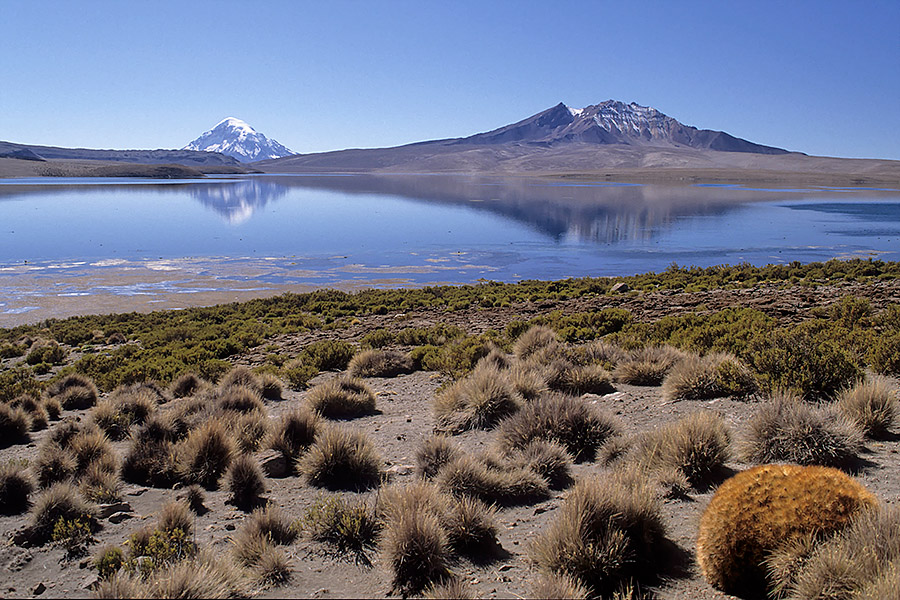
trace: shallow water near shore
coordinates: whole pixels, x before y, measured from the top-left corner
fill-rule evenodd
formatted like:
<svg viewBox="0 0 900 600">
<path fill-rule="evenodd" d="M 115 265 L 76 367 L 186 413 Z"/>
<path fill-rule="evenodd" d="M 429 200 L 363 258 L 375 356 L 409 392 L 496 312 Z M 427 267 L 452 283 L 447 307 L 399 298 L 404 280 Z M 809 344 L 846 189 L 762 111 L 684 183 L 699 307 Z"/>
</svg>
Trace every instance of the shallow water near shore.
<svg viewBox="0 0 900 600">
<path fill-rule="evenodd" d="M 419 175 L 263 175 L 180 181 L 74 179 L 7 180 L 0 183 L 0 327 L 70 314 L 174 308 L 326 287 L 348 289 L 595 276 L 624 275 L 665 269 L 668 265 L 767 264 L 862 256 L 900 261 L 900 191 L 846 188 L 754 189 L 730 185 L 688 185 L 674 186 L 576 182 L 546 179 Z"/>
</svg>

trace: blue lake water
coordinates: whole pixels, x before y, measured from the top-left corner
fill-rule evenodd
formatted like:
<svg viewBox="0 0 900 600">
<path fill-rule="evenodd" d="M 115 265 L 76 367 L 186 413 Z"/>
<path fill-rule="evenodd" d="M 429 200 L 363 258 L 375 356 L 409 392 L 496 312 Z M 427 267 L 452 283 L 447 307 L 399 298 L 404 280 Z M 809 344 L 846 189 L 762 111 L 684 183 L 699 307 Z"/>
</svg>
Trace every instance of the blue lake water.
<svg viewBox="0 0 900 600">
<path fill-rule="evenodd" d="M 844 188 L 750 189 L 739 186 L 693 185 L 672 186 L 566 182 L 455 176 L 287 176 L 268 175 L 191 181 L 123 180 L 7 180 L 0 182 L 0 316 L 35 310 L 50 297 L 116 295 L 193 294 L 239 287 L 243 290 L 289 289 L 294 286 L 318 287 L 415 285 L 633 274 L 664 269 L 669 265 L 764 264 L 858 256 L 900 260 L 900 191 Z"/>
</svg>

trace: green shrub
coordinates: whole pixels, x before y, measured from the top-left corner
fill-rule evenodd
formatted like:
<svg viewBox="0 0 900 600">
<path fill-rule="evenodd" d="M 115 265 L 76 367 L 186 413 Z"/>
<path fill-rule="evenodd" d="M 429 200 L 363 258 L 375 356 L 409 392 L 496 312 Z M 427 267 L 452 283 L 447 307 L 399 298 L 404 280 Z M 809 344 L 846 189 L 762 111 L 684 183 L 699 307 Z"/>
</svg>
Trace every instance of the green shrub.
<svg viewBox="0 0 900 600">
<path fill-rule="evenodd" d="M 318 497 L 307 509 L 301 520 L 301 526 L 314 540 L 330 545 L 337 556 L 353 555 L 357 562 L 368 564 L 367 553 L 374 548 L 383 525 L 373 510 L 361 502 L 351 503 L 336 495 Z"/>
<path fill-rule="evenodd" d="M 98 570 L 98 576 L 102 579 L 107 580 L 112 578 L 121 569 L 125 562 L 124 554 L 120 548 L 116 546 L 108 545 L 101 548 L 94 557 L 93 564 L 94 568 Z"/>
<path fill-rule="evenodd" d="M 315 367 L 318 371 L 338 370 L 344 370 L 354 353 L 353 347 L 349 343 L 338 340 L 322 340 L 308 345 L 303 349 L 299 356 L 303 364 Z"/>
<path fill-rule="evenodd" d="M 360 340 L 360 344 L 363 348 L 374 349 L 382 348 L 391 344 L 395 341 L 395 335 L 388 330 L 383 328 L 381 328 L 364 335 Z"/>
<path fill-rule="evenodd" d="M 295 390 L 301 390 L 305 388 L 309 380 L 316 376 L 319 372 L 319 369 L 313 366 L 303 364 L 301 360 L 295 360 L 286 363 L 281 372 L 282 376 L 287 380 L 291 388 Z"/>
</svg>

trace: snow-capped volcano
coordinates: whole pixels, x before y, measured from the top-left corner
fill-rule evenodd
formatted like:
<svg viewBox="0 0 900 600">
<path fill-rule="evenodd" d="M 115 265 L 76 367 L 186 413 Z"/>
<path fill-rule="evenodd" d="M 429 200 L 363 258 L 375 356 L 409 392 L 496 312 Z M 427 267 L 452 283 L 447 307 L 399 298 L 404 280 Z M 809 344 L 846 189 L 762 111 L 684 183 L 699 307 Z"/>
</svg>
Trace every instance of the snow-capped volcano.
<svg viewBox="0 0 900 600">
<path fill-rule="evenodd" d="M 290 149 L 258 132 L 242 120 L 233 117 L 229 117 L 219 122 L 213 129 L 207 131 L 182 149 L 187 150 L 196 150 L 220 153 L 237 159 L 242 162 L 248 162 L 285 157 L 295 154 Z"/>
</svg>

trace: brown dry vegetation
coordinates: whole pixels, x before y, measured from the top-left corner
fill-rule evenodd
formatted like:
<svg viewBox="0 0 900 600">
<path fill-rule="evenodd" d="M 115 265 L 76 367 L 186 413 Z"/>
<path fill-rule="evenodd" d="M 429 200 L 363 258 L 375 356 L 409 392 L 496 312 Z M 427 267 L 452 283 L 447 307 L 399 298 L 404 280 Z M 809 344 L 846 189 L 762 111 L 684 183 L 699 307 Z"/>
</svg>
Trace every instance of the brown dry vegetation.
<svg viewBox="0 0 900 600">
<path fill-rule="evenodd" d="M 456 315 L 424 311 L 366 317 L 356 324 L 264 340 L 220 370 L 221 379 L 189 374 L 150 386 L 96 387 L 90 380 L 67 378 L 10 407 L 31 416 L 59 401 L 61 422 L 48 416 L 45 430 L 13 423 L 21 434 L 0 451 L 0 498 L 6 498 L 0 522 L 14 542 L 0 549 L 0 584 L 9 597 L 29 596 L 40 582 L 52 597 L 170 596 L 367 597 L 406 593 L 434 597 L 585 596 L 727 599 L 717 585 L 748 599 L 769 587 L 797 597 L 816 597 L 811 590 L 852 575 L 851 588 L 863 597 L 879 597 L 897 571 L 896 511 L 887 510 L 900 499 L 900 443 L 896 435 L 896 378 L 871 379 L 816 403 L 796 397 L 773 411 L 775 391 L 747 359 L 666 347 L 646 338 L 643 350 L 619 335 L 587 342 L 559 316 L 531 334 L 522 322 L 547 311 L 535 308 L 506 333 L 487 331 L 506 324 L 472 313 L 457 323 L 471 338 L 431 328 Z M 711 498 L 734 487 L 729 475 L 775 459 L 808 462 L 821 455 L 856 459 L 824 461 L 845 467 L 885 510 L 865 520 L 827 513 L 820 504 L 827 486 L 802 485 L 803 491 L 769 499 L 769 515 L 786 515 L 788 534 L 774 526 L 756 540 L 752 556 L 725 557 L 751 574 L 731 585 L 695 565 L 698 532 L 712 528 L 726 541 L 753 528 L 741 526 L 745 506 L 758 496 L 731 490 L 734 517 Z M 323 372 L 293 390 L 284 366 L 295 361 L 359 374 Z M 417 371 L 364 375 L 363 365 L 378 363 L 387 356 L 410 357 Z M 882 538 L 874 567 L 856 549 Z M 335 414 L 318 398 L 326 389 L 338 390 Z M 842 414 L 844 438 L 834 437 L 834 414 Z M 710 534 L 702 534 L 701 555 L 710 554 Z M 101 563 L 115 575 L 94 581 Z M 385 355 L 363 354 L 353 351 L 366 345 Z M 69 362 L 78 360 L 78 351 L 65 347 Z"/>
</svg>

